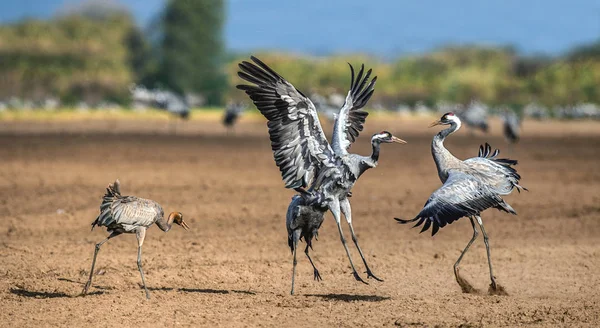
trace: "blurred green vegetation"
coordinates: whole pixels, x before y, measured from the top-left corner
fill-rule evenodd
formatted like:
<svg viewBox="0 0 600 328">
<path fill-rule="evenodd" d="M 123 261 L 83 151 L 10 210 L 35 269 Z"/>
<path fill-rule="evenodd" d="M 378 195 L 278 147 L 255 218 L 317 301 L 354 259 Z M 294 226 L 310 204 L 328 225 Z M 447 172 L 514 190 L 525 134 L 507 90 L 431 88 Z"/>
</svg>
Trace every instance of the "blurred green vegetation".
<svg viewBox="0 0 600 328">
<path fill-rule="evenodd" d="M 12 97 L 37 102 L 50 98 L 59 99 L 64 106 L 74 105 L 82 101 L 90 105 L 106 102 L 127 105 L 130 101 L 129 86 L 134 82 L 150 87 L 167 88 L 180 93 L 196 92 L 205 97 L 210 105 L 219 105 L 231 100 L 247 100 L 244 94 L 234 86 L 242 82 L 237 76 L 237 62 L 249 59 L 249 54 L 224 54 L 222 32 L 224 9 L 222 0 L 192 1 L 170 0 L 156 24 L 157 36 L 148 35 L 137 26 L 130 15 L 120 9 L 99 11 L 91 10 L 67 13 L 48 21 L 30 20 L 0 27 L 0 100 L 5 101 Z M 590 45 L 584 45 L 560 57 L 523 57 L 510 48 L 490 48 L 474 46 L 449 47 L 418 56 L 410 56 L 386 61 L 364 55 L 334 55 L 326 57 L 315 57 L 273 52 L 255 54 L 309 96 L 313 91 L 325 95 L 348 92 L 349 76 L 347 61 L 356 66 L 365 63 L 379 78 L 372 102 L 392 109 L 401 103 L 412 105 L 419 101 L 431 106 L 439 101 L 463 103 L 476 99 L 492 105 L 510 105 L 519 106 L 535 101 L 548 106 L 567 105 L 585 102 L 600 103 L 600 41 Z"/>
<path fill-rule="evenodd" d="M 128 99 L 128 86 L 135 78 L 131 63 L 132 52 L 127 48 L 127 40 L 131 39 L 136 32 L 136 28 L 130 16 L 123 13 L 116 13 L 98 20 L 80 15 L 67 15 L 51 21 L 40 21 L 30 20 L 7 26 L 0 26 L 0 99 L 6 99 L 13 96 L 34 101 L 40 101 L 46 98 L 59 98 L 68 104 L 79 100 L 94 103 L 105 99 L 123 103 Z"/>
<path fill-rule="evenodd" d="M 255 54 L 305 93 L 317 92 L 326 95 L 333 92 L 346 94 L 349 81 L 348 62 L 356 66 L 362 63 L 371 68 L 378 77 L 377 88 L 372 100 L 392 109 L 400 103 L 413 105 L 420 100 L 430 106 L 441 100 L 466 104 L 474 98 L 492 105 L 508 105 L 521 106 L 531 102 L 536 102 L 549 106 L 574 104 L 584 102 L 600 103 L 600 42 L 594 46 L 581 47 L 561 58 L 531 57 L 521 57 L 511 48 L 489 48 L 473 46 L 459 47 L 450 47 L 419 56 L 402 57 L 394 61 L 383 61 L 365 56 L 335 56 L 320 58 L 277 53 L 261 53 Z M 238 62 L 249 59 L 249 55 L 240 55 L 231 59 L 227 67 L 229 82 L 232 86 L 242 81 L 236 76 Z M 229 97 L 243 99 L 240 92 L 230 90 Z"/>
</svg>

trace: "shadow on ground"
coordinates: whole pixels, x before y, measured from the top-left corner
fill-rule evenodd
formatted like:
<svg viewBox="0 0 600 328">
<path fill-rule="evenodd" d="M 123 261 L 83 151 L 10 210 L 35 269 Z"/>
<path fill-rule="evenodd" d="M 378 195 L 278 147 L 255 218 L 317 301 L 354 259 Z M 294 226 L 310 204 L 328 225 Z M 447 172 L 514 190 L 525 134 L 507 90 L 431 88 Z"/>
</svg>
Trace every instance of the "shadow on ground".
<svg viewBox="0 0 600 328">
<path fill-rule="evenodd" d="M 250 291 L 234 290 L 229 290 L 207 289 L 185 288 L 179 288 L 178 290 L 182 292 L 193 293 L 197 293 L 218 294 L 225 294 L 234 293 L 252 295 L 256 295 L 256 293 Z"/>
<path fill-rule="evenodd" d="M 373 295 L 361 295 L 339 294 L 308 294 L 304 296 L 311 297 L 317 297 L 322 298 L 328 300 L 333 300 L 349 302 L 355 301 L 370 302 L 379 302 L 391 299 L 388 297 Z"/>
<path fill-rule="evenodd" d="M 21 288 L 11 288 L 10 291 L 13 294 L 23 297 L 42 299 L 61 298 L 70 298 L 80 296 L 78 295 L 71 295 L 61 292 L 54 292 L 36 291 L 28 290 Z M 99 295 L 105 293 L 101 291 L 94 291 L 96 292 L 91 292 L 86 295 Z"/>
</svg>

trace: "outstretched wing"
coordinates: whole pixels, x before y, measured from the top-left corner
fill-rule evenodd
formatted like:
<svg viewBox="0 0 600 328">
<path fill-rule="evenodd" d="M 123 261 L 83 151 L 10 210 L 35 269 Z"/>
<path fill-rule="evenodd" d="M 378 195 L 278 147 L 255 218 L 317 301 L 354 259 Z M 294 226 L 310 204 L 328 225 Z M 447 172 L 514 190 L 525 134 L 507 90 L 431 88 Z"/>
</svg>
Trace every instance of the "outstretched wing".
<svg viewBox="0 0 600 328">
<path fill-rule="evenodd" d="M 369 78 L 372 72 L 370 68 L 363 77 L 364 69 L 364 65 L 361 65 L 361 68 L 355 80 L 355 73 L 353 67 L 349 64 L 351 72 L 351 83 L 350 90 L 335 122 L 334 128 L 332 145 L 334 152 L 340 156 L 346 153 L 350 146 L 355 140 L 363 129 L 363 125 L 368 115 L 368 113 L 362 109 L 374 92 L 374 88 L 377 78 L 375 76 L 369 83 Z"/>
<path fill-rule="evenodd" d="M 309 185 L 319 170 L 324 166 L 333 165 L 334 155 L 321 127 L 314 104 L 291 84 L 265 64 L 258 59 L 252 56 L 253 63 L 244 61 L 238 65 L 241 71 L 237 74 L 243 79 L 255 85 L 238 85 L 237 88 L 246 92 L 258 109 L 268 120 L 268 127 L 275 161 L 281 172 L 286 188 L 304 188 Z"/>
<path fill-rule="evenodd" d="M 492 207 L 514 214 L 517 214 L 512 207 L 503 201 L 501 197 L 490 189 L 478 178 L 456 170 L 450 170 L 448 178 L 441 188 L 435 191 L 430 197 L 419 214 L 412 220 L 395 219 L 400 223 L 405 223 L 417 221 L 415 227 L 424 224 L 421 232 L 427 231 L 433 225 L 432 235 L 436 234 L 440 228 L 452 223 L 462 217 L 478 215 L 483 211 Z"/>
</svg>

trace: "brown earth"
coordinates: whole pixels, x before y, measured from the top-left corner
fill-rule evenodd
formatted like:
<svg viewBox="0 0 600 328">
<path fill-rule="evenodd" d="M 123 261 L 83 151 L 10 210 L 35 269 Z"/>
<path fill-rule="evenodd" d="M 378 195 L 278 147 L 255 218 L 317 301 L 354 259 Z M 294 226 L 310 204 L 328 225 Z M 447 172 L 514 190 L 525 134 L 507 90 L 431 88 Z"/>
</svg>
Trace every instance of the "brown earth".
<svg viewBox="0 0 600 328">
<path fill-rule="evenodd" d="M 354 188 L 352 200 L 355 228 L 374 273 L 386 280 L 365 285 L 354 281 L 333 220 L 328 213 L 313 254 L 324 281 L 315 283 L 310 264 L 302 255 L 299 259 L 296 296 L 289 295 L 292 262 L 285 229 L 285 212 L 293 192 L 283 188 L 278 169 L 274 165 L 264 123 L 252 118 L 242 122 L 234 133 L 226 134 L 216 122 L 192 121 L 179 125 L 177 135 L 169 134 L 165 121 L 17 122 L 0 122 L 0 263 L 0 325 L 8 327 L 67 326 L 379 326 L 477 327 L 482 326 L 598 326 L 600 315 L 600 122 L 526 122 L 522 142 L 509 154 L 496 121 L 489 136 L 459 132 L 448 140 L 447 147 L 461 158 L 475 156 L 480 143 L 487 141 L 521 162 L 517 167 L 530 191 L 505 197 L 520 215 L 512 216 L 492 209 L 482 214 L 489 235 L 495 274 L 509 296 L 487 295 L 489 280 L 485 250 L 481 235 L 463 261 L 460 271 L 481 293 L 463 295 L 451 267 L 471 236 L 471 226 L 465 218 L 443 229 L 434 237 L 395 223 L 394 216 L 409 218 L 416 214 L 439 182 L 430 153 L 430 140 L 436 129 L 426 129 L 427 120 L 369 118 L 367 130 L 351 150 L 365 154 L 369 152 L 369 135 L 384 128 L 409 141 L 408 145 L 383 145 L 379 167 L 366 173 Z M 192 229 L 189 233 L 176 226 L 167 235 L 154 226 L 145 238 L 143 263 L 152 298 L 145 300 L 136 265 L 136 244 L 134 235 L 120 236 L 104 245 L 100 252 L 91 295 L 78 298 L 89 271 L 94 244 L 107 236 L 103 228 L 89 232 L 106 185 L 119 177 L 123 193 L 159 200 L 166 211 L 181 210 Z M 355 262 L 360 263 L 359 255 L 351 245 Z"/>
</svg>

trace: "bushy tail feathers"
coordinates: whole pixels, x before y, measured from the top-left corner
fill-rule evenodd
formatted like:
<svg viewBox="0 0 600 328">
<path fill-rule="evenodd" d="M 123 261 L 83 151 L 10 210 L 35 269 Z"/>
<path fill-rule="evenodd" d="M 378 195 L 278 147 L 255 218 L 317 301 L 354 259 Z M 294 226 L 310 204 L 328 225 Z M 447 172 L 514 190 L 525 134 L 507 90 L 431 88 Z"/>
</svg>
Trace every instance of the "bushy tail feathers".
<svg viewBox="0 0 600 328">
<path fill-rule="evenodd" d="M 101 222 L 105 219 L 105 216 L 110 215 L 110 206 L 116 198 L 121 198 L 122 196 L 120 192 L 120 182 L 117 178 L 114 183 L 110 184 L 107 186 L 105 195 L 103 197 L 103 201 L 100 207 L 100 213 L 92 224 L 92 230 Z"/>
<path fill-rule="evenodd" d="M 512 166 L 518 164 L 518 161 L 516 160 L 505 158 L 497 158 L 501 150 L 495 149 L 492 153 L 492 147 L 486 141 L 485 146 L 480 144 L 478 155 L 478 157 L 486 158 L 493 161 L 498 164 L 503 166 L 509 170 L 511 175 L 514 179 L 513 184 L 519 193 L 522 190 L 528 191 L 528 189 L 518 184 L 521 177 L 517 172 Z"/>
</svg>

